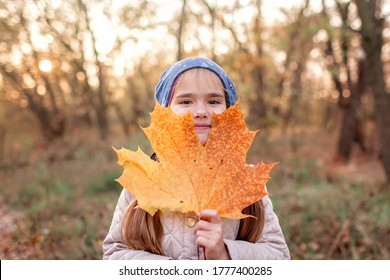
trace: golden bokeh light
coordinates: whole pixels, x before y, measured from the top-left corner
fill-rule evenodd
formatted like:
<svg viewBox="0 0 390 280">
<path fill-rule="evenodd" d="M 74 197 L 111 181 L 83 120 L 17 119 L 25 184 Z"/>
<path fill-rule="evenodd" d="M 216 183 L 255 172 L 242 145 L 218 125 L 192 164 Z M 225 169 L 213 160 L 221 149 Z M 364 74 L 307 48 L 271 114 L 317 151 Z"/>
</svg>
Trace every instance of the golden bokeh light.
<svg viewBox="0 0 390 280">
<path fill-rule="evenodd" d="M 53 66 L 51 61 L 47 59 L 42 59 L 39 63 L 39 69 L 43 72 L 47 73 L 52 71 L 53 67 Z"/>
</svg>

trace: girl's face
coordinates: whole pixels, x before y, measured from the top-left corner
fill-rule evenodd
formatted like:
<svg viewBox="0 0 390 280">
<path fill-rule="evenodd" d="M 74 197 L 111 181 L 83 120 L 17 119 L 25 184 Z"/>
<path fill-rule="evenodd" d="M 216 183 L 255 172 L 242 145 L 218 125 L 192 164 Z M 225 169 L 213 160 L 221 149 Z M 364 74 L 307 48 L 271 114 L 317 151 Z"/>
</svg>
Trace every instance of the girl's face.
<svg viewBox="0 0 390 280">
<path fill-rule="evenodd" d="M 227 109 L 226 103 L 225 92 L 221 81 L 215 73 L 206 69 L 196 68 L 184 72 L 178 79 L 175 86 L 172 99 L 170 105 L 172 111 L 178 115 L 185 115 L 189 110 L 194 120 L 196 132 L 202 145 L 206 143 L 211 126 L 212 113 L 220 114 Z"/>
</svg>

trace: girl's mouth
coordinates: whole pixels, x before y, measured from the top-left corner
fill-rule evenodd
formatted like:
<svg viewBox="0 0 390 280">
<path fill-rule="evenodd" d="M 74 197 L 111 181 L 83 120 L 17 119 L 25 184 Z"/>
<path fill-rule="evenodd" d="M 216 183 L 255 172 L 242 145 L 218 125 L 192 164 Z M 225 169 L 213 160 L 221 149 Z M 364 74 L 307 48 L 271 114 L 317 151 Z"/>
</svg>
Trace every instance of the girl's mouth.
<svg viewBox="0 0 390 280">
<path fill-rule="evenodd" d="M 196 123 L 195 126 L 196 131 L 208 131 L 211 127 L 211 125 L 207 124 L 200 123 Z"/>
</svg>

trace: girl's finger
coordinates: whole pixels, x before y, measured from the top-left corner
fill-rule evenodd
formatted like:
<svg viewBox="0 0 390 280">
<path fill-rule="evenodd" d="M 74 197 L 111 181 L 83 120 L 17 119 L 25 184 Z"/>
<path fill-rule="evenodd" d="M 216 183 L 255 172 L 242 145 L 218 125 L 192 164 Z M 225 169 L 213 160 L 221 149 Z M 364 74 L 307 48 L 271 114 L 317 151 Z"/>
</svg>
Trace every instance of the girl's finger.
<svg viewBox="0 0 390 280">
<path fill-rule="evenodd" d="M 194 231 L 197 231 L 202 229 L 203 230 L 209 230 L 207 231 L 213 230 L 214 226 L 214 224 L 205 220 L 199 220 L 194 227 Z"/>
<path fill-rule="evenodd" d="M 198 216 L 200 220 L 204 220 L 208 221 L 212 223 L 219 223 L 221 222 L 221 218 L 216 210 L 212 209 L 204 209 L 206 210 L 202 210 L 198 215 Z"/>
<path fill-rule="evenodd" d="M 197 246 L 201 246 L 205 248 L 206 250 L 207 251 L 213 249 L 215 249 L 216 245 L 218 244 L 215 239 L 209 238 L 208 238 L 205 236 L 199 236 L 198 238 L 197 236 L 195 243 Z"/>
<path fill-rule="evenodd" d="M 203 237 L 207 239 L 215 239 L 219 237 L 220 235 L 216 230 L 215 232 L 204 230 L 199 230 L 195 232 L 195 234 L 196 238 L 201 237 Z"/>
</svg>

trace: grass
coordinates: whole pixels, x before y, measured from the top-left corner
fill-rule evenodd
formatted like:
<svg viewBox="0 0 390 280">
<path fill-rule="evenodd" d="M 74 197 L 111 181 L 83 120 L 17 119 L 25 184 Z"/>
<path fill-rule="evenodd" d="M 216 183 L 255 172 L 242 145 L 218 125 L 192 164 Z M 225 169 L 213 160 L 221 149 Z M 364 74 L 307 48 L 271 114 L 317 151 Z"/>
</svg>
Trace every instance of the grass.
<svg viewBox="0 0 390 280">
<path fill-rule="evenodd" d="M 268 184 L 268 189 L 285 235 L 293 259 L 390 259 L 390 213 L 389 190 L 381 186 L 384 179 L 379 163 L 374 159 L 367 159 L 363 161 L 359 154 L 354 154 L 360 161 L 353 161 L 347 165 L 334 165 L 331 160 L 331 150 L 334 140 L 320 132 L 307 130 L 287 137 L 282 135 L 272 135 L 260 136 L 255 140 L 248 156 L 248 162 L 256 163 L 261 159 L 267 162 L 280 161 L 271 173 L 272 178 Z M 0 174 L 2 180 L 0 204 L 4 215 L 12 218 L 14 229 L 0 228 L 2 236 L 0 255 L 2 259 L 101 259 L 102 255 L 101 243 L 107 233 L 118 197 L 122 188 L 115 181 L 122 171 L 116 163 L 116 155 L 110 146 L 136 149 L 138 143 L 144 151 L 150 152 L 150 147 L 142 134 L 136 134 L 128 140 L 117 136 L 103 142 L 99 141 L 92 135 L 86 133 L 80 135 L 76 140 L 69 138 L 37 151 L 31 141 L 22 149 L 26 154 L 23 159 L 29 158 L 29 164 L 25 167 L 2 170 Z"/>
<path fill-rule="evenodd" d="M 94 141 L 87 139 L 77 145 L 77 149 L 65 146 L 69 150 L 73 150 L 73 156 L 68 159 L 66 153 L 50 161 L 58 150 L 50 146 L 46 150 L 35 156 L 35 160 L 26 167 L 17 169 L 2 171 L 5 178 L 2 183 L 1 194 L 4 199 L 3 203 L 8 206 L 7 212 L 10 216 L 14 212 L 19 213 L 15 222 L 18 230 L 12 233 L 12 239 L 6 248 L 2 248 L 3 258 L 34 259 L 100 259 L 102 255 L 101 244 L 109 227 L 114 207 L 122 187 L 114 181 L 120 176 L 121 169 L 117 166 L 114 152 L 107 143 L 90 144 Z M 64 146 L 63 142 L 58 146 Z"/>
<path fill-rule="evenodd" d="M 356 158 L 348 165 L 333 164 L 330 151 L 332 140 L 318 132 L 309 134 L 303 133 L 301 139 L 302 143 L 296 148 L 296 139 L 277 137 L 261 147 L 269 147 L 265 152 L 265 148 L 257 150 L 253 154 L 263 154 L 266 158 L 270 156 L 281 159 L 273 174 L 268 186 L 274 205 L 275 210 L 278 215 L 293 258 L 298 259 L 390 259 L 389 237 L 390 232 L 389 189 L 383 187 L 384 177 L 380 164 L 374 159 L 362 159 L 358 152 L 354 153 Z M 288 141 L 295 141 L 292 146 Z"/>
</svg>

